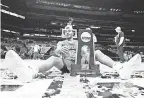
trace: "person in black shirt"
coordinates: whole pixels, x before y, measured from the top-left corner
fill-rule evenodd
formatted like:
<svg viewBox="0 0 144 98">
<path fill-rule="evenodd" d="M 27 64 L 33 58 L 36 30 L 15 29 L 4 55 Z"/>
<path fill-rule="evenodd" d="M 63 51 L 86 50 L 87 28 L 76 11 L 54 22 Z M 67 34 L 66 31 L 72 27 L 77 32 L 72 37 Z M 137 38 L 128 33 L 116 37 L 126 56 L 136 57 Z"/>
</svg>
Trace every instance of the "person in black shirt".
<svg viewBox="0 0 144 98">
<path fill-rule="evenodd" d="M 121 62 L 123 63 L 125 61 L 124 58 L 123 45 L 124 47 L 124 32 L 122 32 L 121 27 L 118 27 L 114 30 L 118 33 L 115 37 L 115 41 L 117 48 L 117 52 Z"/>
</svg>

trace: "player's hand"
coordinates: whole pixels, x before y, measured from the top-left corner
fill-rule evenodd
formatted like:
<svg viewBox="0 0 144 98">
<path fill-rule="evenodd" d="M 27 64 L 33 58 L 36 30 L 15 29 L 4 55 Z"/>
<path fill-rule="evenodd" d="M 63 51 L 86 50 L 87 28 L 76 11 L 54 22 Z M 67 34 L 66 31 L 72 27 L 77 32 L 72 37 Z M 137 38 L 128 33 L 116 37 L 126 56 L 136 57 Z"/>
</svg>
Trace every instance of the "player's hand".
<svg viewBox="0 0 144 98">
<path fill-rule="evenodd" d="M 68 55 L 69 54 L 69 50 L 66 46 L 62 46 L 64 47 L 61 47 L 61 53 L 65 55 Z"/>
</svg>

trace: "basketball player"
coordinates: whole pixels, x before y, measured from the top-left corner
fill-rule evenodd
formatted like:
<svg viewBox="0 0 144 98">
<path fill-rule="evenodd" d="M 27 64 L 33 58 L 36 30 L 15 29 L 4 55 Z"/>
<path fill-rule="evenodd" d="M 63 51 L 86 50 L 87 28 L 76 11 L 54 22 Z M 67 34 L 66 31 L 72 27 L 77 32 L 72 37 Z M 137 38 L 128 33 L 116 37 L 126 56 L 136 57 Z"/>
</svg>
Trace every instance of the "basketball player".
<svg viewBox="0 0 144 98">
<path fill-rule="evenodd" d="M 65 33 L 66 40 L 58 42 L 57 45 L 57 47 L 55 51 L 55 55 L 50 57 L 41 64 L 36 66 L 37 65 L 31 66 L 33 65 L 28 64 L 23 60 L 22 60 L 17 53 L 12 50 L 9 50 L 6 54 L 5 60 L 2 62 L 2 66 L 4 66 L 8 68 L 17 74 L 19 80 L 20 80 L 23 82 L 29 82 L 39 74 L 37 73 L 42 73 L 44 74 L 54 66 L 60 70 L 63 72 L 61 73 L 69 73 L 71 69 L 71 64 L 75 63 L 76 51 L 78 44 L 78 42 L 77 41 L 73 39 L 73 29 L 71 25 L 67 25 L 65 28 L 66 32 Z M 117 71 L 122 79 L 126 79 L 130 78 L 131 73 L 135 70 L 136 67 L 140 67 L 137 65 L 140 65 L 141 61 L 141 58 L 139 54 L 136 55 L 131 59 L 129 61 L 122 64 L 121 63 L 117 63 L 111 59 L 111 58 L 104 54 L 99 50 L 96 50 L 94 54 L 96 59 L 101 63 L 112 68 Z M 87 54 L 84 50 L 83 53 L 83 54 Z"/>
<path fill-rule="evenodd" d="M 117 52 L 121 62 L 123 63 L 125 61 L 124 58 L 123 48 L 124 44 L 124 34 L 121 29 L 121 27 L 118 27 L 114 30 L 118 33 L 115 37 L 115 41 L 117 48 Z"/>
</svg>

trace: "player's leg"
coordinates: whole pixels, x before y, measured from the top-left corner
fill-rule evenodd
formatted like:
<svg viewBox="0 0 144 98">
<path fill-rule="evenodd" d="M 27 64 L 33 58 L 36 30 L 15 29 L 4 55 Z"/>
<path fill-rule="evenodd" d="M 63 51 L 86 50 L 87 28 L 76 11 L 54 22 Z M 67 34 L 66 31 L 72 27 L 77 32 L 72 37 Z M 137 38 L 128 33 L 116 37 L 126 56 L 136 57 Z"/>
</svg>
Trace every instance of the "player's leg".
<svg viewBox="0 0 144 98">
<path fill-rule="evenodd" d="M 114 61 L 109 57 L 103 53 L 99 50 L 96 50 L 94 56 L 95 54 L 95 58 L 101 63 L 105 65 L 107 65 L 107 66 L 112 68 L 114 64 L 115 65 L 116 64 L 115 61 Z"/>
<path fill-rule="evenodd" d="M 141 58 L 140 54 L 137 54 L 131 58 L 128 62 L 123 63 L 119 65 L 117 63 L 117 66 L 121 66 L 123 67 L 119 70 L 117 70 L 120 75 L 121 78 L 124 79 L 129 79 L 134 71 L 135 71 L 140 67 L 141 63 Z"/>
<path fill-rule="evenodd" d="M 9 69 L 18 76 L 18 79 L 24 82 L 28 82 L 32 80 L 33 78 L 33 76 L 34 78 L 37 72 L 38 74 L 38 70 L 37 68 L 30 65 L 25 62 L 15 51 L 11 50 L 10 50 L 8 51 L 7 51 L 4 61 L 2 63 L 2 68 L 7 68 Z"/>
<path fill-rule="evenodd" d="M 44 73 L 50 69 L 54 66 L 60 70 L 61 72 L 62 70 L 62 74 L 65 73 L 69 73 L 71 69 L 71 65 L 75 63 L 70 60 L 64 59 L 63 59 L 59 57 L 55 56 L 51 56 L 51 57 L 38 66 L 39 72 L 44 74 Z"/>
<path fill-rule="evenodd" d="M 95 52 L 95 56 L 97 60 L 101 63 L 106 65 L 114 69 L 119 72 L 121 78 L 125 79 L 130 78 L 130 76 L 134 70 L 136 70 L 141 64 L 141 56 L 138 54 L 137 54 L 129 60 L 129 61 L 122 64 L 123 63 L 117 63 L 114 61 L 109 57 L 104 54 L 99 50 L 98 50 L 96 51 Z"/>
<path fill-rule="evenodd" d="M 39 72 L 44 74 L 45 72 L 49 70 L 54 66 L 60 70 L 62 69 L 64 65 L 63 62 L 62 58 L 54 56 L 52 56 L 50 57 L 46 60 L 41 63 L 42 64 L 37 65 L 37 67 L 39 70 Z"/>
<path fill-rule="evenodd" d="M 3 68 L 7 68 L 11 70 L 13 72 L 18 76 L 18 80 L 19 79 L 23 82 L 28 82 L 30 81 L 36 76 L 38 72 L 43 73 L 44 73 L 50 69 L 54 66 L 58 68 L 58 69 L 62 69 L 64 65 L 62 59 L 58 57 L 55 57 L 53 56 L 48 59 L 41 64 L 35 65 L 31 65 L 27 63 L 22 59 L 21 58 L 15 51 L 11 50 L 9 50 L 6 54 L 5 60 L 2 63 Z"/>
</svg>

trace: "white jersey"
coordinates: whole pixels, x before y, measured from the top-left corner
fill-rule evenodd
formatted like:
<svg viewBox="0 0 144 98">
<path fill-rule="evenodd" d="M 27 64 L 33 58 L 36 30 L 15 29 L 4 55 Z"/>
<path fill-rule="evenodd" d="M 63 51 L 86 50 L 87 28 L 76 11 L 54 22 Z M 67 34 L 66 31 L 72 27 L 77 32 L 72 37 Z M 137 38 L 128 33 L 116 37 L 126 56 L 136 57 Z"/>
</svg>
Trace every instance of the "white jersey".
<svg viewBox="0 0 144 98">
<path fill-rule="evenodd" d="M 74 40 L 70 42 L 66 40 L 64 41 L 62 41 L 60 42 L 61 46 L 64 46 L 68 48 L 69 50 L 69 54 L 64 57 L 66 59 L 75 61 L 76 55 L 76 50 L 78 45 L 78 41 L 76 40 Z"/>
<path fill-rule="evenodd" d="M 38 52 L 40 47 L 37 45 L 35 45 L 34 48 L 34 52 Z"/>
</svg>

